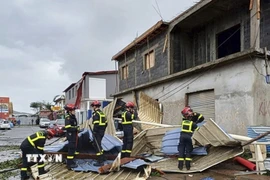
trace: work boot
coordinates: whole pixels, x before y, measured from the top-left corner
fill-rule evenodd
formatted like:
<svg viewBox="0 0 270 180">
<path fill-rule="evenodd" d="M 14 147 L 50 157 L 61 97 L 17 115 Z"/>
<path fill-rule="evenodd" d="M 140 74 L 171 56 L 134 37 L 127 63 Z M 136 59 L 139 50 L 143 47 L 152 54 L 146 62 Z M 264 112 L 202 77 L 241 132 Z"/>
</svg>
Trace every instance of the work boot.
<svg viewBox="0 0 270 180">
<path fill-rule="evenodd" d="M 121 159 L 126 157 L 126 153 L 121 153 Z"/>
<path fill-rule="evenodd" d="M 96 166 L 103 166 L 104 165 L 104 161 L 102 155 L 100 156 L 98 156 L 97 162 L 92 165 Z"/>
<path fill-rule="evenodd" d="M 183 170 L 183 161 L 178 161 L 178 166 L 179 170 Z"/>
<path fill-rule="evenodd" d="M 21 177 L 21 180 L 27 180 L 31 177 L 29 176 L 25 176 Z"/>
<path fill-rule="evenodd" d="M 70 169 L 75 168 L 79 166 L 75 163 L 73 164 L 67 165 L 68 170 L 72 170 Z"/>
<path fill-rule="evenodd" d="M 50 171 L 48 170 L 43 169 L 45 168 L 40 168 L 38 169 L 39 175 L 45 174 Z"/>
<path fill-rule="evenodd" d="M 186 161 L 185 163 L 187 171 L 188 170 L 190 170 L 191 166 L 190 165 L 190 161 Z"/>
</svg>

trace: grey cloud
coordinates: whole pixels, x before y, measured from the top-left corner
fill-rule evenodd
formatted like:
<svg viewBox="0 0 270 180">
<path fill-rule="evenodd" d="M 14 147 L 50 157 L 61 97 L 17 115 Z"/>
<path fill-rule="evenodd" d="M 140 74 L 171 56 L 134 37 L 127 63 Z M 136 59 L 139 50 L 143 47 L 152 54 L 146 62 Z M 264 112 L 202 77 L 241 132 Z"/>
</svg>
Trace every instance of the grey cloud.
<svg viewBox="0 0 270 180">
<path fill-rule="evenodd" d="M 91 71 L 110 70 L 115 68 L 115 62 L 111 62 L 111 57 L 135 39 L 136 35 L 140 35 L 161 19 L 153 7 L 158 2 L 164 20 L 170 20 L 178 14 L 189 7 L 194 4 L 189 0 L 172 0 L 168 1 L 156 0 L 147 1 L 143 0 L 9 0 L 7 1 L 0 1 L 0 21 L 1 25 L 0 32 L 0 65 L 2 68 L 0 72 L 0 77 L 5 77 L 2 81 L 3 89 L 1 86 L 0 96 L 9 96 L 14 104 L 15 110 L 29 111 L 29 103 L 33 101 L 42 100 L 51 101 L 54 96 L 62 92 L 70 83 L 78 81 L 84 71 Z"/>
</svg>

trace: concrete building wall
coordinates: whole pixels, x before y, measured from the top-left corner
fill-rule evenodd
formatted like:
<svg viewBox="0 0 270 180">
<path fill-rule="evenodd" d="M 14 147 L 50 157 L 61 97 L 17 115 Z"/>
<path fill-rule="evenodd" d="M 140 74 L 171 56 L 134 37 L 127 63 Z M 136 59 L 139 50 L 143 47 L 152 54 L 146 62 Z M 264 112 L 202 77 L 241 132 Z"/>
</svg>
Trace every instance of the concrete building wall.
<svg viewBox="0 0 270 180">
<path fill-rule="evenodd" d="M 262 75 L 266 74 L 265 63 L 264 59 L 256 59 L 258 60 L 254 60 L 254 66 L 256 66 L 259 72 L 259 74 L 255 69 L 253 70 L 256 76 L 255 77 L 256 80 L 253 86 L 254 92 L 253 90 L 254 100 L 254 123 L 250 124 L 251 125 L 265 125 L 270 126 L 270 120 L 269 122 L 270 114 L 270 84 L 267 84 L 264 76 Z"/>
<path fill-rule="evenodd" d="M 256 113 L 256 106 L 258 107 L 254 101 L 254 83 L 257 77 L 253 64 L 249 61 L 240 61 L 235 63 L 212 69 L 211 71 L 199 73 L 155 86 L 142 90 L 145 93 L 154 99 L 158 99 L 163 105 L 164 114 L 163 121 L 164 124 L 179 124 L 182 118 L 181 111 L 186 104 L 186 94 L 189 93 L 207 90 L 214 90 L 215 98 L 215 118 L 213 118 L 227 133 L 235 133 L 243 135 L 246 135 L 246 127 L 251 125 L 260 123 L 264 121 L 257 118 L 253 118 Z M 132 93 L 121 96 L 124 101 L 133 100 Z M 262 78 L 259 83 L 264 83 Z M 197 79 L 193 83 L 193 79 Z"/>
</svg>

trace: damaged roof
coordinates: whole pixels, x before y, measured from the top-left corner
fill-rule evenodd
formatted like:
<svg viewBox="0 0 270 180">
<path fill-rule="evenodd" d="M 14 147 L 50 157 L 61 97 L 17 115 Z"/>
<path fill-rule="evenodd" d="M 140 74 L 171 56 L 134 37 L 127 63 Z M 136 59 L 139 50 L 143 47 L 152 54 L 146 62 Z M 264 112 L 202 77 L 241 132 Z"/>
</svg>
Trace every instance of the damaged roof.
<svg viewBox="0 0 270 180">
<path fill-rule="evenodd" d="M 192 163 L 191 169 L 189 171 L 184 169 L 185 170 L 180 171 L 177 166 L 178 162 L 177 158 L 171 158 L 151 164 L 152 168 L 157 168 L 165 172 L 177 172 L 186 173 L 197 172 L 201 172 L 215 165 L 237 156 L 242 154 L 244 152 L 244 148 L 242 147 L 240 142 L 232 138 L 216 124 L 213 120 L 209 119 L 201 126 L 199 130 L 194 133 L 193 138 L 194 142 L 198 145 L 202 145 L 208 147 L 207 152 L 208 154 L 204 156 L 194 156 Z"/>
</svg>

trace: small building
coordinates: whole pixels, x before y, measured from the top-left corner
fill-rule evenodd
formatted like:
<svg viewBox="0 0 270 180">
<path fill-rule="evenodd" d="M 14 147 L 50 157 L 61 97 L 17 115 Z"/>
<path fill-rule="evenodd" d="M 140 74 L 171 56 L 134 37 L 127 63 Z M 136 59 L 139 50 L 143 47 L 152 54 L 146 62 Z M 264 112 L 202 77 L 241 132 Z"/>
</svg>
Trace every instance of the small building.
<svg viewBox="0 0 270 180">
<path fill-rule="evenodd" d="M 9 97 L 0 97 L 0 119 L 7 119 L 12 115 L 13 111 L 13 107 Z"/>
<path fill-rule="evenodd" d="M 190 105 L 194 110 L 203 114 L 207 120 L 211 118 L 228 132 L 246 135 L 247 126 L 260 125 L 270 125 L 270 112 L 269 105 L 270 101 L 268 60 L 270 47 L 270 1 L 253 1 L 243 0 L 239 1 L 229 0 L 202 0 L 169 22 L 160 21 L 111 58 L 118 63 L 119 75 L 118 92 L 113 96 L 123 98 L 124 101 L 131 101 L 135 99 L 140 111 L 148 107 L 147 103 L 141 104 L 139 95 L 141 91 L 163 105 L 163 123 L 170 124 L 179 124 L 181 120 L 181 110 L 186 105 Z"/>
<path fill-rule="evenodd" d="M 79 120 L 79 124 L 81 124 L 85 121 L 90 118 L 92 113 L 90 105 L 94 100 L 99 100 L 102 104 L 101 108 L 105 107 L 109 103 L 113 100 L 113 95 L 116 91 L 116 83 L 118 79 L 118 71 L 114 70 L 109 71 L 87 72 L 83 72 L 82 77 L 78 82 L 70 84 L 64 91 L 65 95 L 65 103 L 67 104 L 71 103 L 75 104 L 80 108 L 76 112 L 77 119 Z"/>
</svg>

